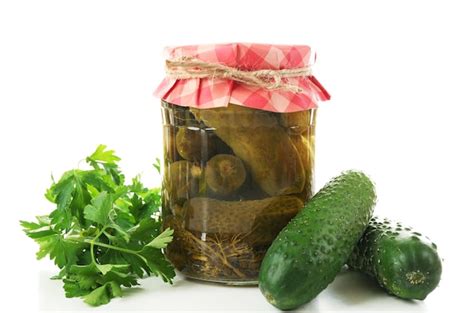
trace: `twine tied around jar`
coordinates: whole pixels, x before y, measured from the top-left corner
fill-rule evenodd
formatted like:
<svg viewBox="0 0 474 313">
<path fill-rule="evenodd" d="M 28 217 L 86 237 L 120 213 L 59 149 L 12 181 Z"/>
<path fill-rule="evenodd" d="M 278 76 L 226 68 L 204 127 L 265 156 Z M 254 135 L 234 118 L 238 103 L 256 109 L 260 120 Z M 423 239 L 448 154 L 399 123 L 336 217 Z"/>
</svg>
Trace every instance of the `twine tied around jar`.
<svg viewBox="0 0 474 313">
<path fill-rule="evenodd" d="M 297 68 L 274 70 L 268 69 L 247 71 L 217 63 L 209 63 L 190 56 L 183 56 L 176 58 L 166 60 L 166 72 L 168 77 L 176 79 L 207 78 L 216 78 L 233 80 L 248 85 L 264 88 L 268 90 L 276 90 L 281 89 L 295 93 L 299 93 L 304 90 L 296 85 L 283 81 L 282 78 L 303 77 L 311 75 L 311 66 Z"/>
</svg>

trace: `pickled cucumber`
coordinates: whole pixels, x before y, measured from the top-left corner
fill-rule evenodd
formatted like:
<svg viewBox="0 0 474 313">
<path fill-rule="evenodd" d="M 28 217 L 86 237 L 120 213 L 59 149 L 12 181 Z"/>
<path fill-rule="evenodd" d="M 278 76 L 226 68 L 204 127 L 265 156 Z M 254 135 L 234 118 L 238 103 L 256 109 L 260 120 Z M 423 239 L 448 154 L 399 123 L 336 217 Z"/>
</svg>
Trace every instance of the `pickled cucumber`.
<svg viewBox="0 0 474 313">
<path fill-rule="evenodd" d="M 291 218 L 297 214 L 304 204 L 298 197 L 292 196 L 278 196 L 257 200 L 235 201 L 226 201 L 200 197 L 193 198 L 187 201 L 184 206 L 185 218 L 185 225 L 187 229 L 204 233 L 237 234 L 245 234 L 257 230 L 260 235 L 268 234 L 276 236 L 281 229 L 288 223 Z"/>
<path fill-rule="evenodd" d="M 305 172 L 305 178 L 306 178 L 304 187 L 300 195 L 304 202 L 308 200 L 314 195 L 313 184 L 314 157 L 314 136 L 312 136 L 312 132 L 308 130 L 301 134 L 291 135 L 290 137 L 292 142 L 296 148 L 301 159 Z"/>
<path fill-rule="evenodd" d="M 190 162 L 185 160 L 181 160 L 169 164 L 164 170 L 164 183 L 166 187 L 163 191 L 169 194 L 167 198 L 176 200 L 189 198 L 197 193 L 199 189 L 199 182 L 202 172 L 199 166 L 194 165 Z"/>
<path fill-rule="evenodd" d="M 197 119 L 204 122 L 207 126 L 215 128 L 215 132 L 233 151 L 245 164 L 249 169 L 254 181 L 269 195 L 282 195 L 302 192 L 305 184 L 305 171 L 299 154 L 285 130 L 278 122 L 277 117 L 267 112 L 230 104 L 227 108 L 205 109 L 190 109 Z"/>
<path fill-rule="evenodd" d="M 220 154 L 213 157 L 207 163 L 205 170 L 205 178 L 207 186 L 216 194 L 224 196 L 231 194 L 238 190 L 246 180 L 246 171 L 243 162 L 238 158 L 234 156 L 225 154 Z"/>
<path fill-rule="evenodd" d="M 191 161 L 205 161 L 211 157 L 215 152 L 215 144 L 213 139 L 213 135 L 206 131 L 199 128 L 191 127 L 193 128 L 179 128 L 179 129 L 176 135 L 176 148 L 179 154 L 183 159 Z"/>
</svg>

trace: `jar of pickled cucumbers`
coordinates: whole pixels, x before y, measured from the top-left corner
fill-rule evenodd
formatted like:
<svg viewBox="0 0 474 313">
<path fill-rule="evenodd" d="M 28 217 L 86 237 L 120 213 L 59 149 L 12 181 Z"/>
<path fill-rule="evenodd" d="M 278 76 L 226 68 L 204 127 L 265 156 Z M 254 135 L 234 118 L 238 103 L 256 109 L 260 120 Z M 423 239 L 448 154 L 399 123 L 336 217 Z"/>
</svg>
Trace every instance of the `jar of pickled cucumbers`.
<svg viewBox="0 0 474 313">
<path fill-rule="evenodd" d="M 229 44 L 172 47 L 166 49 L 166 77 L 154 94 L 162 100 L 163 135 L 164 149 L 163 158 L 162 215 L 164 227 L 174 228 L 174 240 L 167 246 L 166 255 L 178 270 L 187 277 L 201 280 L 234 284 L 256 284 L 260 265 L 268 248 L 278 233 L 298 212 L 314 192 L 315 125 L 317 102 L 329 99 L 329 95 L 311 73 L 311 49 L 307 46 L 295 46 L 233 43 Z"/>
</svg>

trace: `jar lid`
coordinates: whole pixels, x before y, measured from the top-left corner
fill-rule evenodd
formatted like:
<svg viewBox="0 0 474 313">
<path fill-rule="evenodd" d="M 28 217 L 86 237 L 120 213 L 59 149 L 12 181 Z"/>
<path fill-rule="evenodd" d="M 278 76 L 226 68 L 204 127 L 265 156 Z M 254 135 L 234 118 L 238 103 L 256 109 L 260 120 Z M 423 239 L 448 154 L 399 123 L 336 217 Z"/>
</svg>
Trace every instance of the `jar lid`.
<svg viewBox="0 0 474 313">
<path fill-rule="evenodd" d="M 281 45 L 246 43 L 228 43 L 230 44 L 198 45 L 171 47 L 165 48 L 167 75 L 153 94 L 165 101 L 177 105 L 204 109 L 209 108 L 225 107 L 230 103 L 257 109 L 275 112 L 293 112 L 306 110 L 317 107 L 318 101 L 330 100 L 330 95 L 311 73 L 311 47 L 302 45 Z M 313 63 L 316 56 L 314 53 Z"/>
</svg>

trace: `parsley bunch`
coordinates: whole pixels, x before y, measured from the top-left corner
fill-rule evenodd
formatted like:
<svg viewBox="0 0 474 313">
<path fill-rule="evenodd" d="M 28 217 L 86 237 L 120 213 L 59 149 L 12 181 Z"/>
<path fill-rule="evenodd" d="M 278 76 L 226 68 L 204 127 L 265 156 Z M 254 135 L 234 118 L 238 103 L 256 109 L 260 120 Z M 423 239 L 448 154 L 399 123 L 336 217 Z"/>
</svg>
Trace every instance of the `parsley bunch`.
<svg viewBox="0 0 474 313">
<path fill-rule="evenodd" d="M 34 222 L 20 221 L 25 233 L 39 244 L 40 248 L 36 255 L 38 259 L 49 256 L 61 270 L 54 278 L 63 280 L 66 297 L 82 297 L 86 303 L 96 306 L 108 303 L 110 299 L 122 295 L 122 286 L 131 287 L 139 284 L 137 280 L 147 275 L 160 276 L 164 282 L 171 283 L 175 273 L 173 268 L 164 256 L 162 251 L 172 239 L 173 230 L 167 229 L 161 232 L 161 220 L 157 213 L 161 205 L 160 189 L 146 189 L 140 181 L 139 175 L 133 179 L 130 185 L 125 184 L 125 178 L 117 164 L 120 158 L 116 156 L 113 150 L 106 150 L 106 145 L 100 145 L 93 154 L 85 159 L 91 168 L 87 170 L 76 169 L 65 172 L 58 182 L 54 182 L 44 196 L 57 206 L 49 215 L 36 217 Z M 159 171 L 159 162 L 155 166 Z"/>
</svg>

